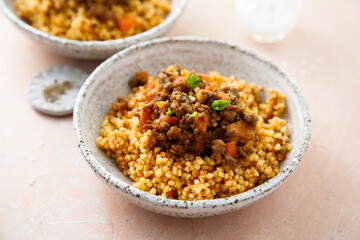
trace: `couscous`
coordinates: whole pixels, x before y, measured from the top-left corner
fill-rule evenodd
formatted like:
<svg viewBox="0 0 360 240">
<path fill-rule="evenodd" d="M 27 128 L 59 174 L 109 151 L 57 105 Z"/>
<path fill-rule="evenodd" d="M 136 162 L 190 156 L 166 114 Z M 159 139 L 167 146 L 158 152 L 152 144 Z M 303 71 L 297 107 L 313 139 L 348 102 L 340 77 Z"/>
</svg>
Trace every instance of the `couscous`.
<svg viewBox="0 0 360 240">
<path fill-rule="evenodd" d="M 96 140 L 98 147 L 115 160 L 123 173 L 131 179 L 134 187 L 165 198 L 184 200 L 201 200 L 227 197 L 244 192 L 272 178 L 279 173 L 279 164 L 291 149 L 289 132 L 282 114 L 286 106 L 284 95 L 272 89 L 268 89 L 268 99 L 264 102 L 259 101 L 263 88 L 236 78 L 234 76 L 226 77 L 217 72 L 202 74 L 179 67 L 174 64 L 159 72 L 158 77 L 148 76 L 147 72 L 138 72 L 130 82 L 133 89 L 128 99 L 119 97 L 105 117 L 101 126 L 100 135 Z"/>
<path fill-rule="evenodd" d="M 83 41 L 108 40 L 123 38 L 146 31 L 161 23 L 170 11 L 170 0 L 16 0 L 14 4 L 17 15 L 32 26 L 42 31 L 59 37 Z"/>
</svg>

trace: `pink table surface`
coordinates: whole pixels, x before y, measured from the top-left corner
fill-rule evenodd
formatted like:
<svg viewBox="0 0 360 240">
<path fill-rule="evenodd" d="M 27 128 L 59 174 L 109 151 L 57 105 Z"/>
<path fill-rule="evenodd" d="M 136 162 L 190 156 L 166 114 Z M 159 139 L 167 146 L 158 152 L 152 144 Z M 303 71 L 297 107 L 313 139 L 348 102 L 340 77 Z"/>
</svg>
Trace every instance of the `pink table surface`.
<svg viewBox="0 0 360 240">
<path fill-rule="evenodd" d="M 167 36 L 192 35 L 232 41 L 259 51 L 287 70 L 298 82 L 308 102 L 312 117 L 312 135 L 309 147 L 299 167 L 289 179 L 272 195 L 238 212 L 219 216 L 197 219 L 173 218 L 152 213 L 133 205 L 114 193 L 98 179 L 87 164 L 77 147 L 72 126 L 72 117 L 54 118 L 39 114 L 31 108 L 25 94 L 28 81 L 41 70 L 52 65 L 69 64 L 90 71 L 100 63 L 68 59 L 49 52 L 28 39 L 0 13 L 0 154 L 1 158 L 0 173 L 0 239 L 242 239 L 360 239 L 360 39 L 360 0 L 337 1 L 333 0 L 304 1 L 303 12 L 296 27 L 283 42 L 272 44 L 259 44 L 251 41 L 236 21 L 232 0 L 191 0 L 182 16 Z"/>
</svg>

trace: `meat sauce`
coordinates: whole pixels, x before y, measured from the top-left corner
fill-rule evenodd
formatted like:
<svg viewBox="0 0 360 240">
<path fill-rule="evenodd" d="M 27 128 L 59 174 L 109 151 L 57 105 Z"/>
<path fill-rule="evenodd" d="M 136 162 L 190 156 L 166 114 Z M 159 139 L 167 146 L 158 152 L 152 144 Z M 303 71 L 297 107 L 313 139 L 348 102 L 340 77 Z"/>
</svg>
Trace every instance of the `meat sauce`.
<svg viewBox="0 0 360 240">
<path fill-rule="evenodd" d="M 181 156 L 185 153 L 189 152 L 199 155 L 210 155 L 215 159 L 233 168 L 242 160 L 248 159 L 248 152 L 245 146 L 247 142 L 255 139 L 256 135 L 255 127 L 258 120 L 256 115 L 246 113 L 240 104 L 240 98 L 238 90 L 233 86 L 220 87 L 218 83 L 209 76 L 192 71 L 189 75 L 183 77 L 180 67 L 176 67 L 176 71 L 170 72 L 162 69 L 157 78 L 149 78 L 147 72 L 138 72 L 129 83 L 131 87 L 144 86 L 143 95 L 147 98 L 147 102 L 137 115 L 142 131 L 152 130 L 152 139 L 154 146 L 161 147 L 169 156 Z M 126 107 L 122 98 L 118 106 Z"/>
</svg>

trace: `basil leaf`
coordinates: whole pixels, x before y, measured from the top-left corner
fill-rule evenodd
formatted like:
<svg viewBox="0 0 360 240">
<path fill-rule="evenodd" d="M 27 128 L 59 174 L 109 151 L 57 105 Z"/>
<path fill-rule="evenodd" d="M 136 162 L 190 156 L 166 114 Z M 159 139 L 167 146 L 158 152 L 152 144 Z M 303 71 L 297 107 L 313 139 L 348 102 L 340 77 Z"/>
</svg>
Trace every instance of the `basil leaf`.
<svg viewBox="0 0 360 240">
<path fill-rule="evenodd" d="M 195 118 L 196 117 L 198 113 L 195 111 L 191 114 L 192 115 L 190 116 Z"/>
<path fill-rule="evenodd" d="M 166 113 L 167 116 L 170 116 L 172 113 L 171 108 L 168 108 L 167 112 Z"/>
<path fill-rule="evenodd" d="M 189 88 L 193 90 L 195 88 L 200 84 L 200 78 L 194 74 L 192 73 L 190 73 L 185 79 L 186 83 Z"/>
<path fill-rule="evenodd" d="M 212 103 L 211 108 L 211 109 L 219 111 L 224 109 L 226 107 L 230 105 L 231 101 L 220 100 L 216 100 Z"/>
</svg>

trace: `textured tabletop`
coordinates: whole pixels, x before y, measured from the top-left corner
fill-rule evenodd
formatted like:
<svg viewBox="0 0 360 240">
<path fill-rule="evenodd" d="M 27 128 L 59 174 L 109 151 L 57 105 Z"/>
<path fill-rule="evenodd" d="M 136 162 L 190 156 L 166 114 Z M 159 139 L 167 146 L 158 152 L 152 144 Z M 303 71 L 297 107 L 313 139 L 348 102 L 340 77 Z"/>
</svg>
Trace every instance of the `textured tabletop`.
<svg viewBox="0 0 360 240">
<path fill-rule="evenodd" d="M 74 239 L 78 240 L 103 239 L 360 239 L 360 27 L 360 1 L 356 0 L 305 0 L 302 14 L 297 25 L 284 41 L 274 44 L 259 44 L 250 40 L 236 21 L 232 0 L 190 0 L 185 12 L 167 36 L 191 35 L 231 41 L 256 50 L 270 58 L 285 69 L 295 78 L 307 99 L 312 117 L 312 134 L 309 147 L 301 163 L 291 177 L 272 195 L 240 211 L 226 215 L 197 219 L 173 218 L 152 213 L 135 206 L 113 193 L 91 170 L 78 149 L 72 127 L 72 117 L 53 118 L 38 113 L 32 109 L 26 97 L 26 87 L 29 79 L 43 69 L 53 65 L 67 64 L 79 67 L 89 72 L 100 63 L 68 59 L 49 52 L 20 33 L 4 16 L 0 14 L 0 169 L 0 239 Z"/>
</svg>

